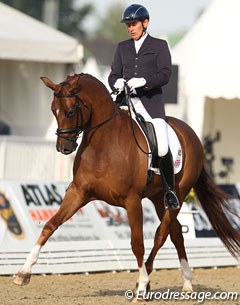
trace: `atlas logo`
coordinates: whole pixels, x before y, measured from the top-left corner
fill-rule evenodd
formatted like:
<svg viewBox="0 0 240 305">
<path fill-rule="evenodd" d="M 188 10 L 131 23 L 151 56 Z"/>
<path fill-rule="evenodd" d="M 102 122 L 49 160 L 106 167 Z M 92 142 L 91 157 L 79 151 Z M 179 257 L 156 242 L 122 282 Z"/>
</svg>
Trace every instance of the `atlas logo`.
<svg viewBox="0 0 240 305">
<path fill-rule="evenodd" d="M 13 210 L 9 201 L 4 193 L 0 191 L 0 216 L 6 223 L 8 229 L 14 236 L 15 237 L 19 239 L 23 239 L 25 234 Z"/>
</svg>

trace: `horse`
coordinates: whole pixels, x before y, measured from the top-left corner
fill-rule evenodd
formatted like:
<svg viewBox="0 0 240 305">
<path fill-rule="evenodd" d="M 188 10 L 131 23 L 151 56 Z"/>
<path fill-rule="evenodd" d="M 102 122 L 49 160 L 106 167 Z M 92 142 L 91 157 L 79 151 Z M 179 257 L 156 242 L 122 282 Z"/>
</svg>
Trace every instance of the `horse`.
<svg viewBox="0 0 240 305">
<path fill-rule="evenodd" d="M 40 77 L 44 84 L 53 91 L 54 95 L 51 108 L 58 123 L 56 148 L 58 152 L 67 155 L 76 150 L 78 135 L 83 132 L 82 140 L 75 157 L 73 167 L 73 179 L 68 188 L 58 211 L 44 226 L 40 235 L 32 250 L 27 257 L 24 265 L 15 276 L 14 283 L 18 285 L 24 285 L 29 283 L 31 274 L 31 268 L 37 261 L 41 248 L 58 227 L 68 220 L 80 209 L 93 200 L 101 200 L 111 205 L 126 208 L 128 220 L 131 231 L 131 243 L 132 251 L 136 258 L 139 272 L 136 289 L 136 295 L 146 293 L 149 288 L 150 278 L 155 257 L 158 251 L 163 245 L 169 235 L 177 251 L 183 278 L 183 291 L 192 291 L 192 275 L 185 249 L 181 226 L 177 218 L 180 209 L 174 209 L 166 208 L 163 201 L 164 193 L 161 176 L 154 174 L 151 182 L 147 184 L 148 176 L 148 156 L 142 151 L 148 151 L 148 145 L 145 137 L 136 122 L 132 120 L 128 113 L 117 107 L 110 93 L 101 81 L 89 74 L 80 73 L 68 76 L 62 83 L 56 84 L 46 77 Z M 231 210 L 228 199 L 228 195 L 217 186 L 204 168 L 204 155 L 201 142 L 191 127 L 184 122 L 174 117 L 165 118 L 177 135 L 182 149 L 183 163 L 181 171 L 175 176 L 176 192 L 181 206 L 189 191 L 193 188 L 213 227 L 218 235 L 232 255 L 239 256 L 240 234 L 234 229 L 226 215 L 226 209 Z M 141 202 L 142 198 L 149 198 L 153 204 L 160 222 L 155 234 L 153 246 L 148 258 L 144 261 L 143 212 Z M 133 137 L 132 122 L 135 132 L 135 138 Z M 136 143 L 136 138 L 142 150 Z"/>
</svg>

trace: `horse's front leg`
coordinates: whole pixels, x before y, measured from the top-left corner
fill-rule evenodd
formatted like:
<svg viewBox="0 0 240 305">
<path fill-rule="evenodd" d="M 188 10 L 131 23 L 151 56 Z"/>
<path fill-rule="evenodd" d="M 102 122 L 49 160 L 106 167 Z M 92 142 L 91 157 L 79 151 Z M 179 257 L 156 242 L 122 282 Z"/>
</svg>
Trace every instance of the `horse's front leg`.
<svg viewBox="0 0 240 305">
<path fill-rule="evenodd" d="M 39 238 L 36 243 L 34 247 L 27 257 L 26 261 L 24 265 L 18 272 L 14 279 L 14 283 L 18 285 L 25 285 L 30 282 L 31 272 L 33 265 L 36 264 L 38 258 L 40 253 L 41 248 L 47 241 L 54 232 L 59 226 L 65 222 L 70 218 L 76 213 L 78 209 L 82 207 L 88 202 L 84 191 L 78 191 L 76 187 L 73 182 L 66 192 L 64 198 L 58 211 L 44 226 L 41 233 Z"/>
<path fill-rule="evenodd" d="M 152 273 L 154 260 L 157 254 L 159 249 L 163 246 L 169 234 L 170 228 L 170 219 L 171 219 L 169 210 L 163 210 L 163 206 L 160 205 L 160 202 L 158 205 L 154 202 L 155 207 L 159 218 L 161 222 L 161 223 L 157 229 L 155 234 L 154 243 L 153 247 L 146 262 L 146 266 L 148 274 Z"/>
<path fill-rule="evenodd" d="M 143 214 L 142 210 L 141 199 L 139 198 L 134 200 L 130 199 L 126 202 L 126 206 L 131 233 L 131 242 L 132 250 L 137 260 L 139 272 L 139 276 L 136 287 L 135 294 L 135 298 L 132 302 L 136 302 L 143 299 L 149 287 L 150 280 L 145 266 L 144 260 L 144 256 L 145 248 L 144 250 L 143 229 Z"/>
</svg>

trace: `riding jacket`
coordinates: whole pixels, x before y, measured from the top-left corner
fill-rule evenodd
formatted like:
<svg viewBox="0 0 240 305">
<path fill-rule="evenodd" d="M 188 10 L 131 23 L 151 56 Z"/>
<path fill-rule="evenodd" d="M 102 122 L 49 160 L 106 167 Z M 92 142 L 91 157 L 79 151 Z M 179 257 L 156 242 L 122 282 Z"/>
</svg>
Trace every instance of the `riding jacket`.
<svg viewBox="0 0 240 305">
<path fill-rule="evenodd" d="M 153 118 L 165 118 L 165 113 L 162 92 L 162 86 L 168 83 L 171 75 L 171 56 L 166 40 L 158 39 L 148 35 L 137 53 L 136 52 L 133 39 L 130 39 L 120 42 L 117 47 L 111 67 L 111 71 L 108 79 L 111 89 L 114 90 L 114 85 L 117 79 L 123 78 L 127 81 L 134 77 L 143 77 L 146 81 L 146 86 L 136 89 L 137 95 L 149 114 Z M 125 94 L 121 93 L 116 100 L 117 104 L 122 104 Z"/>
</svg>

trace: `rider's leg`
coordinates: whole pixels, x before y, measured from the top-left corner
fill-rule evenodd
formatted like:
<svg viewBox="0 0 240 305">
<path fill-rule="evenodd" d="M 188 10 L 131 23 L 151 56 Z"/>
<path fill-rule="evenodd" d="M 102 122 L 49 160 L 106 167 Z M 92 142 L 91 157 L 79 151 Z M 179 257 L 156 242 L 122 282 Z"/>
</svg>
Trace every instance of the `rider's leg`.
<svg viewBox="0 0 240 305">
<path fill-rule="evenodd" d="M 164 202 L 166 208 L 179 208 L 179 202 L 175 192 L 175 181 L 173 164 L 171 152 L 169 148 L 167 127 L 167 123 L 164 119 L 156 118 L 153 119 L 146 110 L 139 98 L 132 98 L 132 102 L 137 113 L 141 114 L 145 120 L 152 123 L 154 127 L 157 140 L 159 161 L 159 168 L 162 176 L 164 191 L 165 189 Z"/>
<path fill-rule="evenodd" d="M 163 182 L 163 186 L 165 190 L 164 201 L 166 208 L 179 208 L 179 202 L 175 192 L 175 178 L 174 173 L 173 160 L 171 152 L 169 148 L 168 138 L 167 125 L 164 119 L 160 119 L 152 119 L 156 133 L 157 140 L 158 146 L 159 164 L 159 168 L 162 175 Z"/>
</svg>

